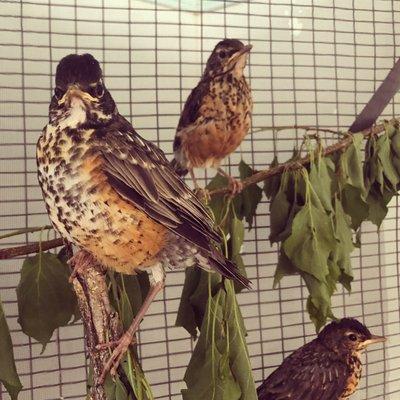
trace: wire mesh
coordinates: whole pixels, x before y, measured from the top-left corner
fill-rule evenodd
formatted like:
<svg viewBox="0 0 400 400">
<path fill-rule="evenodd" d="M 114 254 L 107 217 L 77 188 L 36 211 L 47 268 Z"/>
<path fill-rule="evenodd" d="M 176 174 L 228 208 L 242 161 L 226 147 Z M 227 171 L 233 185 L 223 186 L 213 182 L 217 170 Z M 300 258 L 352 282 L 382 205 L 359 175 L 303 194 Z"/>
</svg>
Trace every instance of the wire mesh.
<svg viewBox="0 0 400 400">
<path fill-rule="evenodd" d="M 224 37 L 234 37 L 254 45 L 247 70 L 254 97 L 253 130 L 284 125 L 316 125 L 320 127 L 347 128 L 399 56 L 398 45 L 400 2 L 393 0 L 332 0 L 214 1 L 40 0 L 22 1 L 2 0 L 0 4 L 0 132 L 1 234 L 21 227 L 45 225 L 48 221 L 36 179 L 35 146 L 39 133 L 47 121 L 47 112 L 56 64 L 65 54 L 90 52 L 102 63 L 106 83 L 118 105 L 120 113 L 127 117 L 144 137 L 157 143 L 167 154 L 171 154 L 174 131 L 185 99 L 198 80 L 208 56 L 217 41 Z M 369 223 L 362 226 L 362 247 L 352 255 L 355 277 L 351 296 L 340 289 L 333 299 L 335 315 L 361 318 L 376 334 L 385 334 L 389 339 L 384 349 L 379 347 L 368 351 L 361 388 L 353 399 L 398 399 L 400 394 L 399 307 L 400 283 L 398 262 L 399 252 L 399 205 L 396 198 L 379 233 Z M 248 342 L 255 379 L 259 382 L 281 363 L 281 359 L 315 335 L 305 309 L 306 290 L 298 277 L 285 278 L 278 289 L 272 290 L 273 273 L 277 260 L 277 248 L 268 243 L 269 211 L 267 201 L 259 205 L 255 227 L 246 234 L 245 261 L 255 289 L 238 296 L 248 331 Z M 18 283 L 21 259 L 1 262 L 0 292 L 12 334 L 18 369 L 24 385 L 20 400 L 81 399 L 86 391 L 86 363 L 81 324 L 59 329 L 42 355 L 40 345 L 21 333 L 18 323 L 15 288 Z M 157 399 L 179 399 L 183 376 L 194 344 L 184 329 L 174 327 L 184 275 L 177 271 L 168 273 L 165 295 L 154 303 L 140 330 L 140 356 Z M 241 157 L 258 170 L 266 168 L 276 153 L 282 162 L 289 158 L 295 143 L 302 139 L 302 130 L 271 131 L 249 135 L 228 163 L 233 172 Z M 400 114 L 400 95 L 383 112 L 387 118 Z M 35 233 L 1 242 L 6 246 L 38 239 Z M 10 399 L 2 387 L 0 399 Z"/>
</svg>

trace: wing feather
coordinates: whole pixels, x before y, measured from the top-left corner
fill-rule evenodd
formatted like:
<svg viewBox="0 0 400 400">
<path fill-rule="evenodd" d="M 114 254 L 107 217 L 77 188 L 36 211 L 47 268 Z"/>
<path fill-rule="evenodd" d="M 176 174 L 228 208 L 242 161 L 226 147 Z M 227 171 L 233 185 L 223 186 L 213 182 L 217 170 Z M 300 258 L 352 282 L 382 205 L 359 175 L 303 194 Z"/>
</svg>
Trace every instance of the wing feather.
<svg viewBox="0 0 400 400">
<path fill-rule="evenodd" d="M 129 123 L 122 117 L 118 115 L 113 122 L 105 128 L 95 131 L 91 140 L 92 150 L 102 157 L 102 168 L 111 186 L 125 199 L 144 211 L 147 215 L 179 236 L 199 247 L 204 255 L 209 259 L 211 267 L 227 277 L 236 279 L 245 286 L 249 286 L 249 281 L 239 273 L 236 266 L 226 259 L 216 250 L 215 245 L 221 239 L 214 227 L 213 222 L 208 212 L 202 203 L 176 173 L 162 151 L 156 146 L 140 137 Z"/>
<path fill-rule="evenodd" d="M 325 348 L 321 348 L 322 345 L 316 339 L 298 350 L 285 359 L 279 368 L 275 371 L 261 384 L 257 390 L 259 400 L 335 400 L 339 399 L 345 389 L 347 379 L 349 371 L 347 365 L 337 358 L 337 356 Z"/>
</svg>

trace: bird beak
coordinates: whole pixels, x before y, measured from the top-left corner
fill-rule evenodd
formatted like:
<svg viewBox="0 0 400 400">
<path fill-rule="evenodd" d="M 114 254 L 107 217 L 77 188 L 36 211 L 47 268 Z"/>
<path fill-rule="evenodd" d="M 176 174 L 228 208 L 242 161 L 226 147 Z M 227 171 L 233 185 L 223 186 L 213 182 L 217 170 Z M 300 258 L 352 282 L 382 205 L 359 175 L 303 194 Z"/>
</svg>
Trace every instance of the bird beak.
<svg viewBox="0 0 400 400">
<path fill-rule="evenodd" d="M 249 53 L 253 46 L 250 44 L 243 47 L 243 48 L 232 55 L 228 61 L 228 64 L 234 64 L 245 54 Z"/>
<path fill-rule="evenodd" d="M 385 342 L 386 340 L 387 339 L 383 336 L 372 335 L 371 338 L 365 341 L 364 340 L 364 345 L 367 346 L 371 344 Z"/>
<path fill-rule="evenodd" d="M 79 86 L 74 84 L 69 86 L 65 94 L 64 95 L 58 102 L 59 105 L 63 105 L 66 102 L 67 106 L 71 103 L 74 98 L 76 98 L 80 100 L 85 103 L 90 102 L 97 102 L 98 100 L 99 99 L 93 97 L 88 93 L 84 91 L 81 90 Z"/>
</svg>

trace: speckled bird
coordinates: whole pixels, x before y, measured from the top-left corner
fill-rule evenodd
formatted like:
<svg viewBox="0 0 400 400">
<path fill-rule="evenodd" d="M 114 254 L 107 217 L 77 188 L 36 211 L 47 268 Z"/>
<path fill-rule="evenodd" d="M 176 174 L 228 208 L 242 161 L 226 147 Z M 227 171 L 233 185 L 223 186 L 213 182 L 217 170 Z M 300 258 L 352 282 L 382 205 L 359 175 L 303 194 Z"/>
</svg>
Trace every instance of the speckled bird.
<svg viewBox="0 0 400 400">
<path fill-rule="evenodd" d="M 151 289 L 147 298 L 131 326 L 119 342 L 105 368 L 114 372 L 132 340 L 141 320 L 151 302 L 164 285 L 164 268 L 176 269 L 196 265 L 204 269 L 217 271 L 227 278 L 235 279 L 248 287 L 249 281 L 240 274 L 235 265 L 221 255 L 214 245 L 221 239 L 214 229 L 212 220 L 203 205 L 175 172 L 161 150 L 137 134 L 131 124 L 119 114 L 115 103 L 104 83 L 100 64 L 89 54 L 79 55 L 71 54 L 61 60 L 56 71 L 56 85 L 50 105 L 49 120 L 37 143 L 37 155 L 38 177 L 49 216 L 54 227 L 64 239 L 89 253 L 104 266 L 125 274 L 134 274 L 142 269 L 150 274 Z"/>
<path fill-rule="evenodd" d="M 361 377 L 362 366 L 360 355 L 368 345 L 385 341 L 385 337 L 373 335 L 360 321 L 349 318 L 344 318 L 328 325 L 320 332 L 317 338 L 297 350 L 284 360 L 280 367 L 271 374 L 261 385 L 257 391 L 259 400 L 347 400 L 356 390 Z"/>
<path fill-rule="evenodd" d="M 182 176 L 189 172 L 196 188 L 199 188 L 193 169 L 198 168 L 217 168 L 218 172 L 229 179 L 230 188 L 234 193 L 241 190 L 240 183 L 224 171 L 220 166 L 225 157 L 234 152 L 241 143 L 248 132 L 251 124 L 252 104 L 251 90 L 244 76 L 244 70 L 252 45 L 244 45 L 241 41 L 234 39 L 225 39 L 217 44 L 207 62 L 205 70 L 198 85 L 191 92 L 186 102 L 179 121 L 173 146 L 174 156 L 172 163 L 177 172 Z"/>
</svg>

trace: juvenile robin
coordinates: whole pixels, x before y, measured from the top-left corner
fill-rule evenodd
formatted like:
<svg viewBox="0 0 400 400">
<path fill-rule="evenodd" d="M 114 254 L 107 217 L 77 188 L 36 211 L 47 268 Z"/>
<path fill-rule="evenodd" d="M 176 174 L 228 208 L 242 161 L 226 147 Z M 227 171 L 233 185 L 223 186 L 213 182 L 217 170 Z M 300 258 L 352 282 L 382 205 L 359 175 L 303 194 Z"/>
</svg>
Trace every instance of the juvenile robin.
<svg viewBox="0 0 400 400">
<path fill-rule="evenodd" d="M 107 371 L 114 372 L 131 342 L 141 321 L 153 299 L 164 287 L 164 268 L 174 269 L 197 265 L 206 270 L 218 271 L 224 276 L 248 286 L 250 282 L 240 274 L 235 265 L 221 255 L 215 246 L 220 238 L 206 209 L 176 173 L 160 149 L 137 134 L 131 124 L 119 114 L 113 98 L 105 86 L 100 65 L 90 54 L 77 55 L 71 54 L 60 61 L 56 73 L 56 87 L 50 104 L 49 119 L 37 143 L 37 155 L 38 177 L 48 213 L 54 227 L 63 238 L 84 250 L 106 267 L 125 274 L 134 274 L 142 269 L 150 274 L 151 287 L 148 296 L 127 332 L 122 336 L 104 369 L 103 379 Z"/>
<path fill-rule="evenodd" d="M 260 386 L 257 390 L 259 400 L 344 400 L 349 398 L 356 390 L 361 377 L 362 366 L 360 356 L 368 345 L 385 341 L 385 337 L 373 335 L 363 324 L 354 319 L 345 318 L 328 324 L 320 333 L 317 338 L 298 349 L 284 360 L 280 367 L 271 374 Z"/>
<path fill-rule="evenodd" d="M 193 168 L 216 168 L 218 172 L 229 179 L 229 183 L 233 194 L 241 190 L 241 184 L 223 170 L 220 166 L 221 162 L 239 146 L 249 130 L 251 122 L 252 106 L 253 106 L 250 88 L 244 76 L 244 70 L 252 45 L 244 45 L 241 41 L 234 39 L 225 39 L 217 44 L 207 62 L 206 67 L 198 85 L 191 92 L 186 102 L 180 118 L 173 144 L 174 158 L 172 163 L 176 171 L 182 176 L 189 172 L 196 189 L 200 188 L 194 174 Z"/>
</svg>

